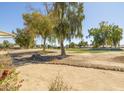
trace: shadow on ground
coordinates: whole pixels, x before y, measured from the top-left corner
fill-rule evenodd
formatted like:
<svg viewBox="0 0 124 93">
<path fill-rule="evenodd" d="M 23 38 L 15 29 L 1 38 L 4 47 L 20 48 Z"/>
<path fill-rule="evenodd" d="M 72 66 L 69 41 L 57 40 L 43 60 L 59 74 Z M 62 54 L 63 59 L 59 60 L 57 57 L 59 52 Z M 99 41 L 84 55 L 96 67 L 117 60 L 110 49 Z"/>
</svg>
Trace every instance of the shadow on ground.
<svg viewBox="0 0 124 93">
<path fill-rule="evenodd" d="M 49 61 L 57 60 L 61 60 L 70 56 L 70 55 L 63 56 L 59 55 L 54 56 L 48 55 L 43 55 L 36 53 L 37 54 L 32 54 L 32 56 L 24 58 L 17 59 L 16 57 L 13 57 L 13 63 L 16 67 L 25 65 L 30 64 L 43 64 L 51 62 Z"/>
<path fill-rule="evenodd" d="M 47 51 L 44 53 L 41 51 L 37 52 L 32 52 L 20 53 L 12 53 L 10 54 L 12 58 L 13 57 L 21 57 L 23 55 L 27 55 L 28 54 L 32 55 L 33 54 L 38 54 L 36 53 L 40 54 L 44 54 L 53 53 L 57 53 L 54 51 Z"/>
</svg>

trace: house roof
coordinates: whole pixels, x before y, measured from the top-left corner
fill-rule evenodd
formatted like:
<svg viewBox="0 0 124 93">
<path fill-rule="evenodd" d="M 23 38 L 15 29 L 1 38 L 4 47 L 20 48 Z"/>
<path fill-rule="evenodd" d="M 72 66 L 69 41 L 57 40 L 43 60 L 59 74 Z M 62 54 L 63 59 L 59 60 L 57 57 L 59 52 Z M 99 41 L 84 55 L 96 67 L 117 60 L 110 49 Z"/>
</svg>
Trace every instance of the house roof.
<svg viewBox="0 0 124 93">
<path fill-rule="evenodd" d="M 13 37 L 13 34 L 6 32 L 0 31 L 0 37 Z"/>
</svg>

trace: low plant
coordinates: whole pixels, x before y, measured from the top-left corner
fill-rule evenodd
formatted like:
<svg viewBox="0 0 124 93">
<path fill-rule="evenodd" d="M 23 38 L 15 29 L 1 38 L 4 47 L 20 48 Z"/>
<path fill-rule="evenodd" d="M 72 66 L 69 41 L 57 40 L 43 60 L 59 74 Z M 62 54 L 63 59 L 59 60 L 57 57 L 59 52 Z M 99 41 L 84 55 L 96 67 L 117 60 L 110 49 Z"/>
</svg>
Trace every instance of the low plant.
<svg viewBox="0 0 124 93">
<path fill-rule="evenodd" d="M 4 40 L 3 42 L 3 46 L 5 50 L 6 49 L 10 47 L 10 44 L 8 40 Z"/>
<path fill-rule="evenodd" d="M 12 64 L 12 60 L 10 56 L 6 55 L 0 57 L 1 58 L 0 67 L 0 91 L 12 91 L 19 90 L 20 86 L 21 87 L 23 80 L 19 80 L 18 76 L 19 74 L 16 70 Z"/>
<path fill-rule="evenodd" d="M 63 79 L 62 75 L 58 74 L 55 78 L 55 79 L 52 80 L 52 83 L 51 81 L 48 87 L 49 91 L 68 91 L 72 89 L 72 87 L 66 84 L 64 80 Z"/>
</svg>

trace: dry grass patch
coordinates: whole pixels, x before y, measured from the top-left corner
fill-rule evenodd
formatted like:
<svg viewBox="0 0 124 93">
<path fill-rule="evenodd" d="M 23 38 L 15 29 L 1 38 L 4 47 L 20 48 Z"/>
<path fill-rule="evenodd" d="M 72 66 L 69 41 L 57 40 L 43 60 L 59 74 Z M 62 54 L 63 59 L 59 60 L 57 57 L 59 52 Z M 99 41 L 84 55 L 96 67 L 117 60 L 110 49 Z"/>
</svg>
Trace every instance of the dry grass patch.
<svg viewBox="0 0 124 93">
<path fill-rule="evenodd" d="M 12 64 L 12 60 L 10 56 L 8 55 L 3 55 L 5 56 L 0 56 L 1 60 L 0 65 L 0 91 L 13 91 L 18 90 L 21 86 L 21 82 L 22 84 L 23 80 L 19 80 L 18 78 L 18 74 L 20 73 L 16 72 L 16 70 Z"/>
<path fill-rule="evenodd" d="M 53 79 L 50 83 L 48 87 L 49 91 L 67 91 L 72 90 L 72 87 L 67 84 L 63 79 L 62 74 L 61 76 L 58 72 L 58 75 L 54 78 L 56 79 Z"/>
</svg>

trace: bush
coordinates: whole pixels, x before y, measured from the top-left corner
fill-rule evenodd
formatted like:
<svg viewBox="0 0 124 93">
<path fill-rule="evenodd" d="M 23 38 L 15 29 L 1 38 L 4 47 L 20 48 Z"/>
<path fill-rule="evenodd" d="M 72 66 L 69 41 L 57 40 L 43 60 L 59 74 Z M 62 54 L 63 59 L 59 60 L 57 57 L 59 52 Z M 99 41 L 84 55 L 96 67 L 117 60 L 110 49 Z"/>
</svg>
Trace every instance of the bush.
<svg viewBox="0 0 124 93">
<path fill-rule="evenodd" d="M 51 83 L 50 83 L 48 88 L 50 92 L 51 91 L 67 91 L 72 89 L 73 88 L 69 86 L 63 81 L 63 77 L 59 74 L 54 78 L 56 79 L 53 79 Z"/>
<path fill-rule="evenodd" d="M 35 43 L 34 39 L 27 29 L 17 29 L 15 33 L 14 31 L 13 34 L 15 34 L 15 37 L 14 37 L 16 44 L 17 44 L 22 48 L 34 48 L 35 47 Z"/>
<path fill-rule="evenodd" d="M 73 42 L 72 41 L 69 45 L 69 48 L 75 48 L 76 46 L 77 45 Z"/>
<path fill-rule="evenodd" d="M 19 80 L 18 78 L 18 74 L 20 73 L 16 72 L 16 70 L 12 64 L 12 61 L 10 56 L 6 55 L 5 56 L 1 56 L 0 58 L 2 58 L 0 64 L 0 91 L 12 91 L 19 90 L 20 86 L 21 88 L 21 82 L 22 84 L 23 80 Z"/>
<path fill-rule="evenodd" d="M 88 42 L 81 40 L 83 41 L 80 41 L 78 45 L 79 47 L 79 48 L 88 46 Z"/>
<path fill-rule="evenodd" d="M 5 49 L 10 47 L 10 44 L 8 40 L 4 40 L 3 42 L 3 46 Z"/>
</svg>

